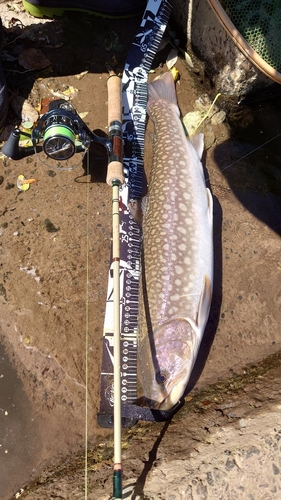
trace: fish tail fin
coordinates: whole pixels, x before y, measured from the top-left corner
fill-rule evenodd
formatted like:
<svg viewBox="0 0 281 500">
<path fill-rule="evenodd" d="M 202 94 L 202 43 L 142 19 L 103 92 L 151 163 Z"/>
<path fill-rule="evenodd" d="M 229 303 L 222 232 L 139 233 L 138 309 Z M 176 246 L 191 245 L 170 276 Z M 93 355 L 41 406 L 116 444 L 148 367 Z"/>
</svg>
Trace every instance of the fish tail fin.
<svg viewBox="0 0 281 500">
<path fill-rule="evenodd" d="M 172 103 L 177 106 L 177 100 L 174 80 L 171 72 L 166 72 L 162 77 L 148 84 L 148 106 L 152 104 L 153 101 L 161 99 Z"/>
</svg>

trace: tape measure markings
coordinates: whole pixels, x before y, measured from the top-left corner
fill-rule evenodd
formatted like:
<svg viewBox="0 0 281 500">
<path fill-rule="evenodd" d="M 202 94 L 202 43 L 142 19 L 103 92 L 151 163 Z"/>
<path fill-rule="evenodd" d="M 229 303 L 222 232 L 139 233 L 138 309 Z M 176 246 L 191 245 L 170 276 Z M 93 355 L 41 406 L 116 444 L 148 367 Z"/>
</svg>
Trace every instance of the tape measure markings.
<svg viewBox="0 0 281 500">
<path fill-rule="evenodd" d="M 126 408 L 136 402 L 137 396 L 137 340 L 141 239 L 141 232 L 135 220 L 128 210 L 128 203 L 130 199 L 140 198 L 144 193 L 146 186 L 143 164 L 145 133 L 147 96 L 147 83 L 149 71 L 166 27 L 172 7 L 168 0 L 149 0 L 141 24 L 140 29 L 133 42 L 125 64 L 122 80 L 122 126 L 124 145 L 124 158 L 125 184 L 120 187 L 120 300 L 121 336 L 121 357 L 122 415 L 126 412 Z M 100 410 L 98 416 L 98 422 L 101 427 L 112 427 L 113 401 L 113 365 L 114 361 L 113 342 L 113 279 L 111 266 L 109 272 L 105 318 L 104 323 L 100 393 Z M 131 425 L 136 421 L 132 418 L 123 418 L 123 427 Z M 141 409 L 131 413 L 141 418 Z"/>
</svg>

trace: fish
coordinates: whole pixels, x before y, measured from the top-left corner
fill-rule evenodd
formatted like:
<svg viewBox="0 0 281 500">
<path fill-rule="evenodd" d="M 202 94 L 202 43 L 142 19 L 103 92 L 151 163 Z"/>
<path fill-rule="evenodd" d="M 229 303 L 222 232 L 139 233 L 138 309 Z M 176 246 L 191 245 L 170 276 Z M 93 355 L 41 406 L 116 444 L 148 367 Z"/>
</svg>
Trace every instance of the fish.
<svg viewBox="0 0 281 500">
<path fill-rule="evenodd" d="M 154 132 L 152 162 L 149 182 L 142 222 L 142 259 L 139 298 L 138 331 L 138 393 L 148 407 L 167 411 L 177 404 L 183 396 L 195 362 L 208 318 L 212 299 L 213 281 L 213 199 L 210 191 L 206 186 L 201 158 L 204 150 L 204 134 L 199 134 L 187 139 L 180 117 L 174 80 L 169 71 L 159 79 L 148 84 L 148 96 L 147 111 L 154 124 Z"/>
</svg>

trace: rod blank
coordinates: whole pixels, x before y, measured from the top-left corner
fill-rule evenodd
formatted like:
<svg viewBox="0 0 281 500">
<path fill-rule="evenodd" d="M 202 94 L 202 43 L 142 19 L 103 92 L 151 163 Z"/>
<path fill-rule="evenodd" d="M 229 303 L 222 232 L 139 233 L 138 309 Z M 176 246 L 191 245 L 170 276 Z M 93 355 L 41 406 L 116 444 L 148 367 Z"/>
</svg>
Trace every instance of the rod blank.
<svg viewBox="0 0 281 500">
<path fill-rule="evenodd" d="M 109 155 L 109 160 L 107 176 L 107 182 L 112 188 L 112 218 L 113 240 L 112 246 L 113 268 L 113 287 L 114 317 L 113 325 L 114 357 L 114 464 L 113 487 L 113 497 L 117 500 L 122 500 L 122 427 L 121 404 L 121 358 L 120 335 L 120 227 L 119 204 L 119 186 L 124 183 L 123 164 L 122 118 L 121 99 L 121 80 L 115 75 L 111 75 L 108 80 L 108 110 L 109 138 L 112 145 L 112 150 Z"/>
</svg>

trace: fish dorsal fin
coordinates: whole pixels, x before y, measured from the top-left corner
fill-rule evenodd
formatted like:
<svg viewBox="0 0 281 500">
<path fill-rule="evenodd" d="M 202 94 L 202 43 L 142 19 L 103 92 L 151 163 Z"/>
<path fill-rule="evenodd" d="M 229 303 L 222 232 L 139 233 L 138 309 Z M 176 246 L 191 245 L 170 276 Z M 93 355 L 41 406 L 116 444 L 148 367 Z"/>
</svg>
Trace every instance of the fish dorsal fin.
<svg viewBox="0 0 281 500">
<path fill-rule="evenodd" d="M 211 304 L 212 296 L 212 285 L 209 276 L 205 275 L 204 278 L 204 284 L 202 292 L 200 298 L 198 307 L 197 322 L 189 318 L 185 318 L 189 323 L 196 334 L 197 338 L 201 340 L 202 334 L 208 319 Z"/>
<path fill-rule="evenodd" d="M 204 149 L 204 134 L 202 133 L 191 136 L 190 135 L 189 139 L 193 145 L 198 154 L 200 160 L 201 160 Z"/>
</svg>

